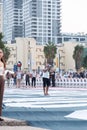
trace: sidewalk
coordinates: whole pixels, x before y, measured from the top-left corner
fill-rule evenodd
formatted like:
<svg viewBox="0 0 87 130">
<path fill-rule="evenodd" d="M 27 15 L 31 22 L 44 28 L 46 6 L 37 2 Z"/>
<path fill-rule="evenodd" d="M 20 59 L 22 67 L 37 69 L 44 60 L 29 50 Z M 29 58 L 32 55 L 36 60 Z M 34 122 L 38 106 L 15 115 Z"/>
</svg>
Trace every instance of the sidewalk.
<svg viewBox="0 0 87 130">
<path fill-rule="evenodd" d="M 1 121 L 0 124 L 0 130 L 16 130 L 14 129 L 19 130 L 46 130 L 44 129 L 30 126 L 28 126 L 26 121 L 17 120 L 15 119 L 7 118 L 3 117 L 4 121 Z"/>
<path fill-rule="evenodd" d="M 45 130 L 47 129 L 35 128 L 37 127 L 24 126 L 13 126 L 15 127 L 11 126 L 13 127 L 7 126 L 0 126 L 0 130 Z"/>
</svg>

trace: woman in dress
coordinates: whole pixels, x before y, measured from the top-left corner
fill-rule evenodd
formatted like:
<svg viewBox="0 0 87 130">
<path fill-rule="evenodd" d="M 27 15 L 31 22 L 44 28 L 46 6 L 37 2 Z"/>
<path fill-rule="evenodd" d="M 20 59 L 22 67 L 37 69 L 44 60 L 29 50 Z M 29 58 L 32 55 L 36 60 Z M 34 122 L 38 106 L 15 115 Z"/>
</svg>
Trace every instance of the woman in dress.
<svg viewBox="0 0 87 130">
<path fill-rule="evenodd" d="M 6 65 L 4 58 L 4 55 L 2 49 L 0 49 L 0 121 L 3 121 L 2 117 L 1 119 L 2 113 L 2 104 L 3 100 L 4 88 L 4 76 Z"/>
</svg>

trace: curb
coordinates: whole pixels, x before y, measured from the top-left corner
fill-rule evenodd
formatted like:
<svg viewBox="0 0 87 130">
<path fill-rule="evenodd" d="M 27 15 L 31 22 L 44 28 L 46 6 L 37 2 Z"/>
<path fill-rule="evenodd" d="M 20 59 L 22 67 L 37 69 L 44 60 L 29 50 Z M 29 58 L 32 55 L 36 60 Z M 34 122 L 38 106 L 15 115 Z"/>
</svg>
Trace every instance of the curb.
<svg viewBox="0 0 87 130">
<path fill-rule="evenodd" d="M 0 117 L 4 119 L 4 121 L 0 121 L 0 126 L 28 126 L 26 121 L 14 119 L 4 117 Z"/>
<path fill-rule="evenodd" d="M 0 121 L 0 130 L 16 130 L 14 129 L 19 130 L 47 130 L 45 129 L 31 126 L 28 125 L 26 121 L 14 119 L 4 117 L 0 117 L 4 119 L 4 121 Z"/>
</svg>

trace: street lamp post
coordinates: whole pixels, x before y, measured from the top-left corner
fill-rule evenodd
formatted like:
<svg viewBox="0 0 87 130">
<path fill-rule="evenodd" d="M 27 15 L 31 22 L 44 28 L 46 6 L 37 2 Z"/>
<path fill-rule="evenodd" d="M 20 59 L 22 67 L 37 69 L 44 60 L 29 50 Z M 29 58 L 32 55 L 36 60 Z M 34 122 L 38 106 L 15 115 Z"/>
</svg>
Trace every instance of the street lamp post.
<svg viewBox="0 0 87 130">
<path fill-rule="evenodd" d="M 61 63 L 61 59 L 63 60 L 64 59 L 65 56 L 62 54 L 66 53 L 62 50 L 64 49 L 59 47 L 63 47 L 65 45 L 57 45 L 57 51 L 58 63 L 58 69 L 60 74 L 62 69 L 61 67 L 64 65 L 63 61 L 62 62 Z M 63 59 L 62 59 L 62 58 L 63 58 Z"/>
<path fill-rule="evenodd" d="M 59 54 L 59 74 L 60 72 L 60 52 Z"/>
<path fill-rule="evenodd" d="M 31 71 L 32 67 L 32 58 L 31 51 L 30 42 L 28 42 L 28 71 Z"/>
<path fill-rule="evenodd" d="M 57 60 L 58 58 L 57 63 L 58 67 L 58 71 L 60 74 L 60 57 L 61 59 L 60 54 L 60 49 L 59 51 L 57 47 Z"/>
<path fill-rule="evenodd" d="M 32 67 L 31 66 L 31 53 L 29 49 L 28 58 L 28 70 L 30 71 Z"/>
<path fill-rule="evenodd" d="M 28 57 L 28 71 L 30 71 L 30 61 Z"/>
</svg>

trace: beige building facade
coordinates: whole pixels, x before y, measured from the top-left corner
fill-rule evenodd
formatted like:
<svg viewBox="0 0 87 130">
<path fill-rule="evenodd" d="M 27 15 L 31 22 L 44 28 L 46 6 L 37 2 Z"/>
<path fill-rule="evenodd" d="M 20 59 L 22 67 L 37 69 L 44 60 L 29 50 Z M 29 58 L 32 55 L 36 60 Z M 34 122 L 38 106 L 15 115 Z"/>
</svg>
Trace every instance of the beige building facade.
<svg viewBox="0 0 87 130">
<path fill-rule="evenodd" d="M 57 52 L 58 58 L 58 66 L 60 69 L 61 70 L 67 71 L 71 70 L 75 71 L 75 62 L 73 58 L 73 54 L 74 50 L 75 47 L 78 43 L 71 41 L 69 42 L 64 42 L 62 45 L 58 46 L 58 52 L 57 50 L 58 54 Z"/>
<path fill-rule="evenodd" d="M 16 38 L 16 43 L 12 44 L 9 43 L 5 45 L 8 46 L 10 48 L 11 52 L 11 54 L 7 62 L 7 68 L 9 69 L 13 69 L 13 66 L 19 62 L 17 61 L 21 61 L 22 65 L 22 70 L 24 70 L 43 69 L 45 61 L 45 58 L 43 50 L 44 46 L 42 45 L 36 45 L 36 40 L 32 38 Z M 66 71 L 71 70 L 75 71 L 75 62 L 73 58 L 73 53 L 75 46 L 79 43 L 74 42 L 76 41 L 71 41 L 69 42 L 64 42 L 64 43 L 59 45 L 58 43 L 57 47 L 57 51 L 56 58 L 54 60 L 54 68 L 57 69 L 55 68 Z"/>
<path fill-rule="evenodd" d="M 45 57 L 44 59 L 44 57 L 43 46 L 41 45 L 36 45 L 36 43 L 35 39 L 31 38 L 16 38 L 15 41 L 16 39 L 16 43 L 13 44 L 9 43 L 5 45 L 8 46 L 10 49 L 10 53 L 11 53 L 9 58 L 7 62 L 7 69 L 13 69 L 13 66 L 19 62 L 17 61 L 21 61 L 22 65 L 22 70 L 29 70 L 38 69 L 42 69 L 43 67 Z"/>
</svg>

